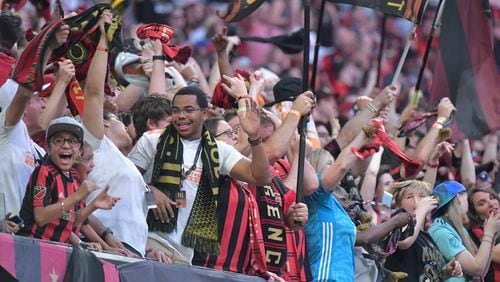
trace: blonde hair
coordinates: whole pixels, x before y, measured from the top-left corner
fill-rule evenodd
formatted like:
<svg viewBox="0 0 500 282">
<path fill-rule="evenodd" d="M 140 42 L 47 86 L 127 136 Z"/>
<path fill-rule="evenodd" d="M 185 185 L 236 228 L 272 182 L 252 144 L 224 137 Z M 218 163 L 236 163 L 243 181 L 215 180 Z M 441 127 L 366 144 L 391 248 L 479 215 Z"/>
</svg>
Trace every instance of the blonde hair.
<svg viewBox="0 0 500 282">
<path fill-rule="evenodd" d="M 468 251 L 473 255 L 477 254 L 478 249 L 477 247 L 470 237 L 466 232 L 463 222 L 463 217 L 464 215 L 457 195 L 447 206 L 443 207 L 445 208 L 444 214 L 442 216 L 455 230 L 459 235 L 462 240 L 462 242 Z"/>
<path fill-rule="evenodd" d="M 430 184 L 426 182 L 417 180 L 406 180 L 408 181 L 394 182 L 390 183 L 387 188 L 388 192 L 393 194 L 396 206 L 400 206 L 403 195 L 406 191 L 410 191 L 415 192 L 424 191 L 428 195 L 430 195 L 431 189 Z"/>
<path fill-rule="evenodd" d="M 314 169 L 318 172 L 324 169 L 330 160 L 334 161 L 333 160 L 333 158 L 329 152 L 323 149 L 319 148 L 320 149 L 315 149 L 307 159 Z"/>
</svg>

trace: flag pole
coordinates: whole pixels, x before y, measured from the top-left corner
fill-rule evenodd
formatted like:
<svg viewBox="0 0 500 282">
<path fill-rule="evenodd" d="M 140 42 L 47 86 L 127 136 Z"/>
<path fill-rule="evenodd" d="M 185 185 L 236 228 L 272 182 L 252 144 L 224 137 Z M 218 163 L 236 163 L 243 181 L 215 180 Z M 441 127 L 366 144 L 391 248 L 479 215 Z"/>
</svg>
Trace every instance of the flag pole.
<svg viewBox="0 0 500 282">
<path fill-rule="evenodd" d="M 324 16 L 325 4 L 326 0 L 322 0 L 319 12 L 319 16 L 317 25 L 316 34 L 316 40 L 314 52 L 313 63 L 312 68 L 311 83 L 310 88 L 314 93 L 316 84 L 317 69 L 319 53 L 321 35 L 323 18 Z"/>
<path fill-rule="evenodd" d="M 427 42 L 425 51 L 419 71 L 414 91 L 413 91 L 411 99 L 411 105 L 416 106 L 418 103 L 419 92 L 421 84 L 423 79 L 423 75 L 431 48 L 434 36 L 439 29 L 441 25 L 441 19 L 445 4 L 446 0 L 440 0 L 438 4 L 437 10 L 434 17 L 431 31 Z"/>
<path fill-rule="evenodd" d="M 385 43 L 386 27 L 387 15 L 383 13 L 383 16 L 381 24 L 381 40 L 380 44 L 378 57 L 377 62 L 378 62 L 377 69 L 377 75 L 375 83 L 378 87 L 382 87 L 382 84 L 380 82 L 381 73 L 382 61 L 384 47 Z"/>
<path fill-rule="evenodd" d="M 398 82 L 400 74 L 410 48 L 415 38 L 415 34 L 417 25 L 413 23 L 413 27 L 412 30 L 409 35 L 404 49 L 393 77 L 391 84 L 394 84 Z"/>
<path fill-rule="evenodd" d="M 298 169 L 297 179 L 296 196 L 296 202 L 298 203 L 303 201 L 303 193 L 302 189 L 304 174 L 305 149 L 306 137 L 306 130 L 307 126 L 308 116 L 302 116 L 299 122 L 298 129 L 300 136 L 299 144 Z M 304 0 L 304 40 L 303 63 L 303 92 L 307 91 L 309 86 L 309 49 L 310 39 L 309 35 L 310 31 L 310 8 L 311 0 Z"/>
</svg>

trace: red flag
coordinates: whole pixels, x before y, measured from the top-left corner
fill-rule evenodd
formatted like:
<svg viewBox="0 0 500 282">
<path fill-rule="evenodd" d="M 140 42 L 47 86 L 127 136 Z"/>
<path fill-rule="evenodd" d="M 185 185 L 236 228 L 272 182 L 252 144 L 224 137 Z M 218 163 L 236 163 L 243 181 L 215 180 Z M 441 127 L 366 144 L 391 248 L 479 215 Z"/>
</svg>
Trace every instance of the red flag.
<svg viewBox="0 0 500 282">
<path fill-rule="evenodd" d="M 84 102 L 84 95 L 83 91 L 80 86 L 78 80 L 73 76 L 70 83 L 66 89 L 66 96 L 68 103 L 68 105 L 70 109 L 73 116 L 75 116 L 83 114 Z"/>
<path fill-rule="evenodd" d="M 463 135 L 474 139 L 479 138 L 492 131 L 500 128 L 500 79 L 497 72 L 493 52 L 490 29 L 482 1 L 457 0 L 455 1 L 447 1 L 444 10 L 442 20 L 442 27 L 439 39 L 439 55 L 437 59 L 429 104 L 433 104 L 443 97 L 449 97 L 457 109 L 456 120 L 452 126 L 454 137 L 459 138 Z"/>
</svg>

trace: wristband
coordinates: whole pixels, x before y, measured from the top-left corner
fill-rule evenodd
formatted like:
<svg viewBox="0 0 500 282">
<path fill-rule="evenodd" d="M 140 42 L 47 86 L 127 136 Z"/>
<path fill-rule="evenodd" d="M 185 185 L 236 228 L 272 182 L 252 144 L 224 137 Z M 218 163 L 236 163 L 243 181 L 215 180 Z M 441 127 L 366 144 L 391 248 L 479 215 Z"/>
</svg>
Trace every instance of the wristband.
<svg viewBox="0 0 500 282">
<path fill-rule="evenodd" d="M 301 118 L 302 115 L 301 114 L 299 111 L 291 109 L 289 112 L 291 114 L 295 115 L 300 118 Z"/>
<path fill-rule="evenodd" d="M 66 213 L 65 209 L 64 200 L 63 200 L 59 203 L 61 203 L 61 207 L 62 215 L 65 215 Z"/>
<path fill-rule="evenodd" d="M 443 124 L 439 123 L 440 122 L 435 122 L 434 124 L 433 122 L 432 128 L 442 129 L 443 128 Z"/>
<path fill-rule="evenodd" d="M 236 97 L 236 101 L 238 101 L 242 99 L 250 98 L 251 97 L 247 94 L 243 94 L 245 95 L 242 95 L 237 98 Z"/>
<path fill-rule="evenodd" d="M 436 121 L 436 123 L 438 123 L 442 125 L 446 122 L 447 119 L 444 117 L 438 117 Z"/>
<path fill-rule="evenodd" d="M 165 61 L 166 59 L 165 55 L 156 55 L 152 56 L 152 60 L 154 61 L 157 60 Z"/>
<path fill-rule="evenodd" d="M 96 48 L 97 51 L 102 51 L 107 53 L 108 51 L 108 49 L 106 47 L 98 46 Z"/>
<path fill-rule="evenodd" d="M 248 142 L 252 147 L 257 146 L 262 143 L 262 139 L 260 135 L 257 139 L 253 140 L 252 141 L 249 137 L 248 140 L 247 138 Z"/>
<path fill-rule="evenodd" d="M 110 234 L 114 234 L 113 233 L 110 228 L 106 228 L 100 235 L 100 236 L 104 241 L 106 237 L 106 236 Z"/>
<path fill-rule="evenodd" d="M 367 106 L 368 109 L 374 113 L 377 113 L 378 112 L 376 108 L 370 103 L 368 103 Z"/>
</svg>

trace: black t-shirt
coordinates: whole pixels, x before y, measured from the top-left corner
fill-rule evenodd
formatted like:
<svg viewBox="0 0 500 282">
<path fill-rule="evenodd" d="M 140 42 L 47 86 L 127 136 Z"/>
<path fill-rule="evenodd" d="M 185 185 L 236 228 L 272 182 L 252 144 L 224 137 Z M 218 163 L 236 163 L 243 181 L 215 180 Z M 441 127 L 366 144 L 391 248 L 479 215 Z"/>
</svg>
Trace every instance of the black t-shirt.
<svg viewBox="0 0 500 282">
<path fill-rule="evenodd" d="M 422 281 L 442 281 L 439 278 L 439 274 L 441 270 L 445 265 L 445 261 L 439 250 L 430 236 L 427 232 L 421 231 L 418 236 L 417 239 L 411 247 L 405 250 L 398 250 L 386 259 L 385 266 L 386 268 L 394 272 L 406 272 L 409 276 L 399 281 L 409 282 L 413 281 L 417 282 Z"/>
</svg>

